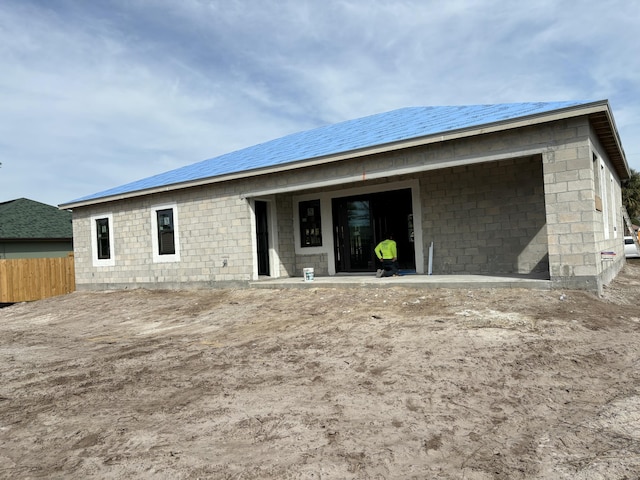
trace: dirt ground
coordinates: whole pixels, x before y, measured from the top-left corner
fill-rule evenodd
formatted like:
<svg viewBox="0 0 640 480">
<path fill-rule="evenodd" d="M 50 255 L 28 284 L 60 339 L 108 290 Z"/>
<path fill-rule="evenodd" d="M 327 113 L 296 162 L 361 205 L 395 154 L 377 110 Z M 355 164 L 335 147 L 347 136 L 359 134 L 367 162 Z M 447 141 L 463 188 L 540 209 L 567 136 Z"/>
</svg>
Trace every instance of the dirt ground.
<svg viewBox="0 0 640 480">
<path fill-rule="evenodd" d="M 629 263 L 601 298 L 587 292 L 508 289 L 448 289 L 368 288 L 283 290 L 131 291 L 80 293 L 0 308 L 0 477 L 8 479 L 469 479 L 639 479 L 640 467 L 640 262 Z"/>
</svg>

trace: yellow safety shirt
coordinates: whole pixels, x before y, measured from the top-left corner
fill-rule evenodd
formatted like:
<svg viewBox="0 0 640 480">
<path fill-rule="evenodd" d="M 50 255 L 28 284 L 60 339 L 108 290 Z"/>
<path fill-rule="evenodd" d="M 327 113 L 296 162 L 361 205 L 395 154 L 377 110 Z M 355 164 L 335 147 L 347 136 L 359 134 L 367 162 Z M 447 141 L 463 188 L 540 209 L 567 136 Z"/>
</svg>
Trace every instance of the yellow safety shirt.
<svg viewBox="0 0 640 480">
<path fill-rule="evenodd" d="M 378 244 L 375 249 L 375 253 L 379 259 L 392 259 L 397 257 L 397 248 L 395 240 L 386 239 Z"/>
</svg>

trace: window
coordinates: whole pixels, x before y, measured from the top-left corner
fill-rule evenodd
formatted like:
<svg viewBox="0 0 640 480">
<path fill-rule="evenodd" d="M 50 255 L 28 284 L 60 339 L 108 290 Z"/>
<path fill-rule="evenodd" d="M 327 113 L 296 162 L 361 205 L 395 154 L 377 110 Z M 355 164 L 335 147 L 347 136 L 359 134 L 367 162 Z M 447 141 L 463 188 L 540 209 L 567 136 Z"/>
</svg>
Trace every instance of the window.
<svg viewBox="0 0 640 480">
<path fill-rule="evenodd" d="M 177 206 L 174 204 L 153 207 L 151 213 L 153 260 L 155 262 L 175 262 L 180 261 L 179 227 Z"/>
<path fill-rule="evenodd" d="M 173 213 L 173 209 L 165 209 L 156 211 L 157 216 L 158 242 L 159 249 L 158 250 L 159 255 L 171 255 L 175 254 L 175 243 Z"/>
<path fill-rule="evenodd" d="M 617 224 L 618 220 L 617 215 L 616 187 L 614 177 L 604 160 L 593 153 L 595 190 L 596 210 L 602 213 L 602 218 L 604 238 L 609 240 L 613 234 L 613 238 L 617 238 Z"/>
<path fill-rule="evenodd" d="M 595 198 L 595 210 L 602 212 L 603 207 L 602 202 L 602 192 L 601 175 L 600 170 L 601 170 L 597 155 L 593 154 L 592 158 L 593 172 L 594 176 Z"/>
<path fill-rule="evenodd" d="M 90 217 L 91 227 L 91 236 L 92 262 L 95 267 L 111 266 L 115 265 L 114 243 L 113 219 L 112 214 L 102 214 Z"/>
<path fill-rule="evenodd" d="M 615 185 L 615 181 L 612 173 L 610 173 L 610 186 L 609 190 L 610 196 L 610 215 L 612 226 L 613 234 L 613 238 L 617 238 L 617 225 L 618 221 L 616 212 L 618 212 L 620 208 L 617 208 L 617 204 L 615 192 L 616 190 Z"/>
<path fill-rule="evenodd" d="M 322 246 L 321 218 L 320 211 L 320 200 L 313 200 L 309 201 L 303 201 L 299 203 L 299 215 L 301 247 L 313 247 Z"/>
<path fill-rule="evenodd" d="M 97 240 L 97 258 L 101 260 L 110 259 L 111 255 L 110 249 L 109 230 L 109 218 L 101 218 L 95 220 L 96 224 Z"/>
<path fill-rule="evenodd" d="M 600 177 L 601 185 L 600 189 L 601 201 L 601 212 L 603 213 L 603 217 L 604 235 L 605 239 L 610 239 L 610 226 L 608 198 L 607 191 L 607 185 L 605 171 L 605 167 L 603 161 L 600 164 Z"/>
</svg>

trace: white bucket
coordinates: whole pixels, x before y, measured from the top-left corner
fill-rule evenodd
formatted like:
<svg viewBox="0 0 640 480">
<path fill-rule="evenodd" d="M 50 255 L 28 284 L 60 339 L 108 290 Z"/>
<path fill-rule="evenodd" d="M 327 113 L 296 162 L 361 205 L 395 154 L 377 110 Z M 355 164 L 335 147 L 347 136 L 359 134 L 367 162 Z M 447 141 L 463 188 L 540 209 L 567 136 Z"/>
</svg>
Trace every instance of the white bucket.
<svg viewBox="0 0 640 480">
<path fill-rule="evenodd" d="M 306 282 L 310 282 L 314 280 L 314 268 L 303 268 L 303 273 L 304 281 Z"/>
</svg>

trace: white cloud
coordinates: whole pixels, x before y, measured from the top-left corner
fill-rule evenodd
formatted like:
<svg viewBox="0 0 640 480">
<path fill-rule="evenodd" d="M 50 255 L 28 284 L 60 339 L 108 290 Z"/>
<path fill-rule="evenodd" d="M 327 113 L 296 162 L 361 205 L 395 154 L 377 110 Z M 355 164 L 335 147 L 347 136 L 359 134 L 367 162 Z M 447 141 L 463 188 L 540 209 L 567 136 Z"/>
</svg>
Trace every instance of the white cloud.
<svg viewBox="0 0 640 480">
<path fill-rule="evenodd" d="M 525 3 L 490 0 L 421 1 L 301 0 L 115 0 L 100 2 L 6 0 L 0 6 L 0 162 L 0 201 L 23 196 L 51 203 L 61 202 L 303 129 L 409 105 L 432 105 L 610 98 L 631 166 L 640 170 L 640 142 L 638 138 L 640 60 L 633 50 L 640 21 L 633 3 L 621 0 L 564 2 L 537 0 Z"/>
</svg>

